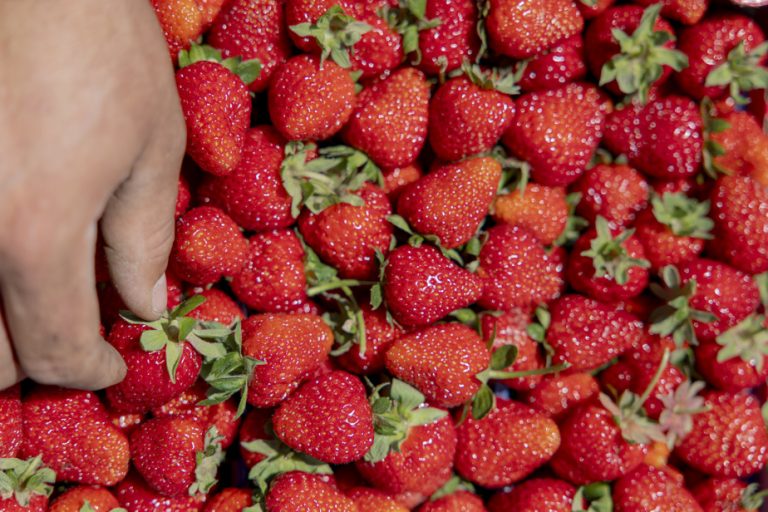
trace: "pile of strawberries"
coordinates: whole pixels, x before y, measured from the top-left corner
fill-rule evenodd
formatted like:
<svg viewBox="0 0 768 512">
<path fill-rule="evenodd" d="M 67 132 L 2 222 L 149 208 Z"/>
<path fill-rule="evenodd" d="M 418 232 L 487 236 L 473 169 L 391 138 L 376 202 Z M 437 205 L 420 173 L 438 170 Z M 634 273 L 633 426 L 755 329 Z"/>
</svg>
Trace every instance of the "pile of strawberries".
<svg viewBox="0 0 768 512">
<path fill-rule="evenodd" d="M 169 311 L 155 322 L 145 322 L 124 311 L 100 257 L 96 259 L 105 338 L 124 356 L 129 372 L 123 382 L 97 393 L 23 383 L 0 393 L 0 511 L 105 512 L 186 511 L 339 512 L 733 512 L 758 510 L 764 497 L 756 480 L 768 461 L 765 397 L 768 363 L 768 136 L 764 134 L 767 42 L 753 12 L 700 0 L 399 0 L 152 0 L 169 47 L 188 130 L 188 154 L 178 186 L 176 237 L 167 274 Z"/>
</svg>

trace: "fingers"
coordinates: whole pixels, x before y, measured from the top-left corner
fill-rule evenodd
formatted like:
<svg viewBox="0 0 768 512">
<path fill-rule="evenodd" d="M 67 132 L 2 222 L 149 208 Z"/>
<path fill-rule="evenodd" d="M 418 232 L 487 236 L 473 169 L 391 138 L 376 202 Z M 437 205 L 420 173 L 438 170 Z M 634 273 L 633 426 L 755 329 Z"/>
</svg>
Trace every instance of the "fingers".
<svg viewBox="0 0 768 512">
<path fill-rule="evenodd" d="M 15 360 L 9 339 L 1 315 L 0 316 L 0 391 L 22 380 L 24 376 Z"/>
<path fill-rule="evenodd" d="M 119 382 L 125 375 L 125 364 L 115 349 L 100 337 L 98 304 L 96 298 L 92 255 L 95 242 L 96 226 L 92 226 L 83 233 L 77 233 L 66 243 L 56 243 L 49 247 L 34 251 L 25 250 L 24 257 L 17 257 L 3 267 L 2 292 L 8 326 L 21 371 L 37 382 L 83 389 L 100 389 Z"/>
<path fill-rule="evenodd" d="M 156 319 L 166 308 L 166 288 L 164 274 L 174 235 L 174 215 L 179 173 L 184 150 L 184 121 L 177 104 L 165 124 L 159 127 L 157 135 L 151 138 L 151 142 L 135 166 L 131 175 L 119 188 L 110 200 L 101 221 L 101 227 L 112 280 L 128 308 L 144 319 Z"/>
</svg>

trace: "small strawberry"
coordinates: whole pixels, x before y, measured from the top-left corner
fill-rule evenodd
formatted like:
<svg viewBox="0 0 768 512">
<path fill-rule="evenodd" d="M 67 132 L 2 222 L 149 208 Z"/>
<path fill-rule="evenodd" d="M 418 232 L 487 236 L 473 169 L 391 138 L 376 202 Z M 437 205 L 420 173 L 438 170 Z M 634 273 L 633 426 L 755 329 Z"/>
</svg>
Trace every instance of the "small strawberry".
<svg viewBox="0 0 768 512">
<path fill-rule="evenodd" d="M 599 164 L 585 172 L 579 180 L 572 186 L 571 191 L 581 193 L 581 199 L 577 206 L 576 212 L 592 224 L 599 215 L 603 217 L 614 227 L 621 227 L 629 225 L 634 220 L 636 215 L 645 208 L 648 200 L 649 190 L 648 184 L 641 174 L 629 166 L 616 164 L 612 165 Z"/>
<path fill-rule="evenodd" d="M 13 458 L 0 458 L 0 477 L 3 481 L 0 485 L 0 509 L 4 512 L 44 512 L 48 510 L 48 499 L 52 492 L 56 477 L 55 472 L 49 468 L 42 466 L 40 456 L 24 460 Z"/>
<path fill-rule="evenodd" d="M 462 490 L 438 498 L 432 501 L 426 503 L 417 509 L 417 512 L 487 512 L 482 499 L 472 492 Z"/>
<path fill-rule="evenodd" d="M 516 101 L 517 110 L 513 123 L 503 136 L 502 141 L 515 155 L 531 165 L 531 177 L 538 183 L 549 186 L 560 186 L 569 184 L 577 179 L 584 171 L 602 136 L 604 119 L 607 109 L 606 100 L 597 88 L 586 84 L 574 83 L 555 89 L 525 94 Z"/>
<path fill-rule="evenodd" d="M 388 322 L 384 309 L 373 310 L 370 305 L 364 303 L 359 306 L 365 328 L 365 349 L 363 353 L 359 343 L 350 343 L 348 350 L 336 356 L 335 361 L 346 370 L 356 374 L 365 375 L 377 373 L 384 369 L 386 353 L 392 345 L 403 333 L 402 329 Z M 346 348 L 342 345 L 336 349 L 335 354 Z M 337 342 L 340 337 L 337 331 Z"/>
<path fill-rule="evenodd" d="M 566 38 L 582 31 L 584 23 L 575 2 L 568 0 L 548 0 L 542 1 L 526 0 L 519 2 L 508 0 L 490 0 L 485 25 L 490 46 L 497 52 L 515 59 L 525 59 L 539 54 Z"/>
<path fill-rule="evenodd" d="M 200 295 L 206 300 L 199 306 L 190 312 L 189 316 L 205 322 L 216 322 L 226 326 L 230 325 L 238 319 L 242 320 L 243 313 L 239 305 L 228 295 L 219 289 L 213 288 L 201 291 Z"/>
<path fill-rule="evenodd" d="M 691 490 L 693 495 L 701 506 L 703 512 L 757 512 L 762 505 L 765 497 L 765 491 L 758 492 L 758 484 L 748 484 L 736 478 L 715 478 L 706 479 L 695 485 Z"/>
<path fill-rule="evenodd" d="M 150 0 L 163 32 L 171 58 L 175 64 L 181 50 L 188 49 L 192 42 L 198 39 L 204 30 L 203 23 L 203 17 L 198 0 Z"/>
<path fill-rule="evenodd" d="M 420 59 L 417 65 L 423 72 L 429 75 L 436 75 L 449 72 L 461 67 L 465 60 L 474 60 L 478 54 L 481 43 L 477 33 L 478 9 L 476 3 L 471 0 L 425 0 L 423 20 L 440 20 L 439 24 L 420 30 L 418 34 L 418 52 Z"/>
<path fill-rule="evenodd" d="M 632 472 L 621 477 L 614 485 L 613 494 L 614 511 L 619 512 L 640 512 L 652 510 L 662 510 L 666 512 L 702 512 L 701 508 L 691 494 L 683 485 L 681 479 L 676 478 L 671 471 L 665 468 L 659 469 L 645 464 L 638 467 Z"/>
<path fill-rule="evenodd" d="M 406 166 L 414 162 L 423 147 L 427 133 L 428 119 L 429 85 L 422 73 L 414 68 L 403 68 L 387 77 L 368 86 L 358 95 L 356 108 L 342 133 L 344 140 L 350 145 L 364 152 L 378 165 L 389 168 Z"/>
<path fill-rule="evenodd" d="M 207 501 L 203 512 L 241 512 L 254 504 L 252 491 L 248 489 L 229 487 L 223 489 Z"/>
<path fill-rule="evenodd" d="M 533 478 L 517 485 L 508 491 L 502 491 L 493 495 L 488 502 L 488 511 L 493 512 L 505 512 L 509 511 L 528 512 L 572 512 L 576 488 L 567 482 L 552 478 Z"/>
<path fill-rule="evenodd" d="M 177 497 L 169 497 L 157 493 L 146 484 L 137 473 L 131 472 L 125 479 L 118 484 L 115 491 L 121 505 L 131 512 L 154 512 L 160 510 L 167 512 L 197 512 L 202 510 L 206 495 L 202 494 L 197 494 L 193 496 L 185 495 Z"/>
<path fill-rule="evenodd" d="M 22 405 L 19 385 L 14 385 L 0 392 L 0 458 L 11 458 L 15 457 L 22 442 Z"/>
<path fill-rule="evenodd" d="M 364 487 L 356 487 L 345 493 L 355 502 L 359 512 L 409 512 L 410 509 L 405 507 L 397 502 L 393 497 L 381 491 L 375 489 Z"/>
<path fill-rule="evenodd" d="M 310 474 L 294 471 L 277 477 L 273 482 L 266 496 L 266 509 L 270 512 L 301 512 L 307 510 L 307 504 L 311 504 L 317 511 L 332 512 L 359 512 L 354 502 L 339 491 L 327 476 Z"/>
<path fill-rule="evenodd" d="M 549 187 L 528 182 L 523 190 L 515 189 L 506 194 L 497 196 L 491 208 L 490 214 L 495 222 L 513 225 L 519 225 L 531 231 L 544 246 L 552 245 L 564 231 L 568 223 L 569 209 L 565 191 L 562 187 Z"/>
<path fill-rule="evenodd" d="M 661 14 L 666 17 L 672 20 L 678 21 L 686 25 L 694 25 L 698 23 L 704 15 L 709 5 L 709 0 L 663 0 Z M 638 5 L 649 6 L 657 2 L 655 0 L 637 0 Z"/>
<path fill-rule="evenodd" d="M 105 488 L 96 486 L 77 486 L 69 489 L 57 497 L 51 504 L 48 510 L 51 512 L 83 512 L 84 510 L 90 512 L 124 512 L 125 509 L 121 509 L 118 500 L 110 491 Z"/>
<path fill-rule="evenodd" d="M 397 211 L 416 232 L 426 235 L 434 235 L 438 237 L 442 247 L 452 249 L 464 244 L 475 235 L 480 224 L 485 217 L 496 193 L 501 177 L 501 167 L 497 161 L 490 157 L 471 157 L 455 164 L 437 166 L 417 181 L 405 187 L 401 193 L 397 205 Z"/>
<path fill-rule="evenodd" d="M 525 393 L 523 403 L 559 421 L 571 411 L 580 405 L 595 401 L 600 391 L 597 381 L 589 373 L 571 373 L 573 374 L 547 376 L 533 389 Z"/>
<path fill-rule="evenodd" d="M 582 80 L 588 72 L 584 57 L 584 44 L 581 35 L 577 34 L 562 40 L 554 46 L 529 60 L 522 73 L 519 83 L 521 89 L 526 92 L 541 91 L 557 88 L 571 82 Z M 578 3 L 583 6 L 583 1 Z"/>
<path fill-rule="evenodd" d="M 396 204 L 399 196 L 407 185 L 416 181 L 423 176 L 422 168 L 417 163 L 402 167 L 397 167 L 383 170 L 384 190 L 393 204 Z"/>
</svg>

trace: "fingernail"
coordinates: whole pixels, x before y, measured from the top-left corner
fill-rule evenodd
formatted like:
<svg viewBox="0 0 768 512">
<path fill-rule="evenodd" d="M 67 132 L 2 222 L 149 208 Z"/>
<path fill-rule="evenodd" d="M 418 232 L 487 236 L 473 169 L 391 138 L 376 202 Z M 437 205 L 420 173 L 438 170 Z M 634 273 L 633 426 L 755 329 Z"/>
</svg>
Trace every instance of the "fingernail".
<svg viewBox="0 0 768 512">
<path fill-rule="evenodd" d="M 152 294 L 152 306 L 154 314 L 159 316 L 165 311 L 167 304 L 167 284 L 165 275 L 163 274 L 153 287 Z"/>
</svg>

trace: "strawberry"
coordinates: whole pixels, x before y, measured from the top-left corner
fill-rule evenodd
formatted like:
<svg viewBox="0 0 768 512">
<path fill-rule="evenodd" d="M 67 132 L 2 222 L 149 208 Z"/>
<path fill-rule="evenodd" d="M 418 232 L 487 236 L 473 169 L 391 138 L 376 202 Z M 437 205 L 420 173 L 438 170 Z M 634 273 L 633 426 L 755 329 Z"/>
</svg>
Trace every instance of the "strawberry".
<svg viewBox="0 0 768 512">
<path fill-rule="evenodd" d="M 477 33 L 478 11 L 476 3 L 471 0 L 426 0 L 423 19 L 428 20 L 440 20 L 439 24 L 419 31 L 418 38 L 418 51 L 420 55 L 420 60 L 417 65 L 423 72 L 429 75 L 436 75 L 452 71 L 462 66 L 464 60 L 474 60 L 479 52 L 480 40 Z"/>
<path fill-rule="evenodd" d="M 466 75 L 450 79 L 440 86 L 432 97 L 429 107 L 429 140 L 431 148 L 440 159 L 447 161 L 459 160 L 473 154 L 489 151 L 498 141 L 511 124 L 515 110 L 513 101 L 508 95 L 516 91 L 512 75 L 494 77 L 492 73 L 486 73 L 478 66 L 466 66 L 465 71 Z"/>
<path fill-rule="evenodd" d="M 385 359 L 387 368 L 392 375 L 413 385 L 426 396 L 428 401 L 442 407 L 455 407 L 469 400 L 478 390 L 481 383 L 475 376 L 489 366 L 489 354 L 478 334 L 463 324 L 448 323 L 428 327 L 398 338 L 386 354 Z"/>
<path fill-rule="evenodd" d="M 526 331 L 530 315 L 522 309 L 507 313 L 482 315 L 480 319 L 481 334 L 486 343 L 492 342 L 492 350 L 508 345 L 514 345 L 517 349 L 517 355 L 514 364 L 504 370 L 510 372 L 531 370 L 545 367 L 544 358 L 539 350 L 539 344 L 528 335 Z M 533 375 L 525 377 L 503 380 L 504 384 L 514 390 L 522 391 L 534 388 L 542 379 L 542 375 Z"/>
<path fill-rule="evenodd" d="M 672 20 L 678 21 L 686 25 L 694 25 L 698 23 L 704 15 L 710 0 L 663 0 L 662 5 L 661 14 L 666 17 Z M 649 6 L 657 2 L 656 0 L 637 0 L 638 5 Z"/>
<path fill-rule="evenodd" d="M 598 16 L 613 5 L 616 0 L 586 0 L 577 2 L 577 5 L 582 15 L 585 20 L 590 20 Z"/>
<path fill-rule="evenodd" d="M 650 264 L 645 258 L 643 247 L 639 240 L 633 236 L 634 230 L 621 231 L 612 229 L 604 217 L 598 216 L 595 222 L 595 228 L 588 231 L 576 241 L 566 269 L 566 274 L 571 285 L 575 289 L 586 294 L 590 297 L 603 302 L 612 302 L 629 299 L 638 295 L 645 289 L 648 283 L 648 268 Z"/>
<path fill-rule="evenodd" d="M 0 509 L 4 512 L 44 512 L 48 510 L 48 499 L 52 492 L 57 475 L 49 468 L 42 466 L 40 456 L 26 460 L 22 460 L 14 458 L 6 458 L 0 459 L 0 477 L 4 481 L 0 491 Z"/>
<path fill-rule="evenodd" d="M 347 495 L 352 498 L 360 512 L 407 512 L 411 509 L 405 507 L 400 504 L 391 496 L 383 492 L 371 488 L 363 487 L 356 487 L 347 492 Z"/>
<path fill-rule="evenodd" d="M 523 403 L 559 421 L 571 410 L 582 404 L 593 402 L 598 397 L 599 389 L 596 379 L 587 373 L 574 373 L 566 375 L 555 375 L 546 377 L 533 389 L 524 394 Z"/>
<path fill-rule="evenodd" d="M 117 427 L 128 437 L 132 431 L 146 419 L 144 413 L 120 413 L 116 411 L 110 410 L 108 412 L 111 423 Z"/>
<path fill-rule="evenodd" d="M 455 164 L 439 166 L 432 169 L 430 173 L 404 188 L 398 200 L 397 211 L 417 233 L 437 236 L 443 248 L 452 249 L 464 244 L 476 233 L 479 225 L 485 217 L 496 193 L 501 176 L 501 167 L 497 161 L 490 157 L 472 157 Z"/>
<path fill-rule="evenodd" d="M 277 0 L 228 0 L 206 36 L 210 44 L 221 50 L 225 57 L 241 56 L 245 59 L 257 59 L 261 64 L 261 73 L 250 85 L 251 91 L 258 92 L 265 90 L 274 72 L 291 54 L 291 47 L 285 29 L 282 3 Z"/>
<path fill-rule="evenodd" d="M 251 468 L 266 458 L 264 454 L 244 448 L 246 444 L 256 440 L 270 440 L 274 437 L 268 427 L 273 411 L 272 409 L 259 409 L 255 408 L 248 411 L 241 425 L 239 432 L 239 452 L 247 467 Z"/>
<path fill-rule="evenodd" d="M 384 187 L 383 188 L 392 203 L 396 204 L 399 196 L 407 185 L 416 181 L 422 177 L 423 173 L 420 166 L 416 163 L 403 167 L 397 167 L 383 170 Z"/>
<path fill-rule="evenodd" d="M 587 68 L 585 63 L 583 41 L 580 35 L 574 35 L 561 41 L 543 53 L 532 58 L 525 67 L 519 82 L 520 87 L 524 92 L 542 91 L 559 87 L 568 83 L 584 79 L 587 72 Z"/>
<path fill-rule="evenodd" d="M 571 512 L 576 492 L 576 488 L 567 482 L 552 478 L 533 478 L 517 485 L 508 491 L 504 491 L 494 494 L 488 502 L 488 511 L 495 512 L 517 511 L 522 512 Z"/>
<path fill-rule="evenodd" d="M 553 46 L 563 39 L 582 31 L 584 23 L 575 2 L 568 0 L 548 0 L 542 1 L 526 0 L 519 2 L 508 0 L 490 0 L 485 25 L 490 46 L 497 52 L 515 59 L 525 59 L 536 55 Z"/>
<path fill-rule="evenodd" d="M 550 307 L 551 321 L 546 334 L 546 340 L 553 350 L 553 363 L 567 363 L 571 365 L 569 370 L 575 372 L 592 369 L 604 364 L 639 342 L 643 334 L 641 322 L 633 315 L 616 309 L 611 306 L 577 294 L 566 294 L 555 300 Z"/>
<path fill-rule="evenodd" d="M 602 136 L 604 118 L 608 107 L 604 98 L 597 88 L 587 84 L 573 83 L 556 89 L 525 94 L 516 101 L 517 110 L 514 121 L 502 138 L 502 143 L 517 156 L 531 164 L 531 177 L 538 183 L 549 186 L 560 186 L 569 184 L 577 179 L 584 171 Z"/>
<path fill-rule="evenodd" d="M 351 116 L 355 105 L 355 86 L 350 74 L 331 60 L 321 65 L 318 56 L 302 55 L 290 59 L 278 68 L 271 79 L 268 94 L 269 115 L 276 129 L 288 140 L 324 140 L 338 132 Z"/>
<path fill-rule="evenodd" d="M 391 324 L 387 321 L 386 312 L 382 309 L 374 310 L 367 304 L 359 304 L 365 328 L 365 335 L 366 343 L 364 353 L 361 353 L 361 345 L 353 343 L 348 350 L 337 356 L 335 360 L 340 366 L 350 372 L 362 375 L 378 373 L 384 369 L 385 363 L 385 355 L 396 339 L 400 337 L 403 332 L 398 326 Z"/>
<path fill-rule="evenodd" d="M 198 0 L 150 0 L 163 32 L 171 58 L 175 64 L 181 50 L 188 49 L 191 43 L 199 38 L 203 31 L 203 15 Z"/>
<path fill-rule="evenodd" d="M 356 467 L 365 479 L 377 488 L 386 492 L 395 494 L 412 493 L 429 496 L 449 480 L 456 446 L 456 433 L 451 419 L 447 417 L 429 424 L 412 427 L 398 451 L 390 451 L 384 460 L 376 462 L 357 461 Z"/>
<path fill-rule="evenodd" d="M 247 489 L 229 487 L 223 489 L 214 496 L 209 499 L 205 505 L 204 512 L 240 512 L 245 509 L 254 504 L 252 496 L 253 492 Z"/>
<path fill-rule="evenodd" d="M 648 184 L 641 174 L 629 166 L 616 164 L 612 165 L 599 164 L 585 172 L 573 186 L 570 191 L 581 193 L 581 199 L 577 206 L 576 212 L 592 224 L 598 216 L 602 216 L 614 227 L 622 227 L 631 224 L 637 214 L 645 208 L 648 200 L 649 190 Z"/>
<path fill-rule="evenodd" d="M 716 168 L 727 170 L 736 175 L 749 176 L 765 187 L 768 187 L 768 135 L 764 133 L 759 123 L 749 114 L 745 112 L 732 112 L 721 119 L 728 125 L 720 132 L 710 131 L 709 136 L 710 140 L 721 146 L 724 154 L 715 157 L 713 161 Z"/>
<path fill-rule="evenodd" d="M 470 417 L 457 427 L 457 449 L 455 459 L 456 471 L 463 477 L 474 483 L 489 488 L 500 488 L 520 480 L 548 461 L 560 445 L 560 434 L 554 421 L 518 402 L 499 400 L 496 408 L 480 421 Z"/>
<path fill-rule="evenodd" d="M 188 210 L 192 199 L 192 194 L 189 182 L 183 173 L 179 175 L 177 198 L 174 218 L 177 219 Z"/>
<path fill-rule="evenodd" d="M 304 384 L 278 407 L 272 418 L 273 426 L 276 436 L 294 450 L 305 453 L 321 461 L 336 464 L 348 463 L 361 458 L 368 452 L 373 442 L 373 417 L 363 384 L 353 375 L 340 371 L 336 371 Z"/>
<path fill-rule="evenodd" d="M 706 18 L 699 23 L 683 30 L 680 35 L 679 49 L 687 55 L 690 63 L 688 67 L 677 75 L 677 83 L 681 89 L 689 95 L 699 100 L 705 97 L 716 99 L 726 95 L 730 89 L 731 94 L 738 102 L 742 91 L 765 88 L 768 83 L 768 74 L 758 66 L 765 61 L 766 48 L 759 47 L 766 40 L 758 24 L 747 16 L 733 13 L 719 13 Z"/>
<path fill-rule="evenodd" d="M 332 332 L 319 316 L 308 314 L 263 314 L 251 316 L 243 322 L 243 354 L 266 363 L 255 367 L 248 393 L 248 402 L 258 407 L 270 407 L 279 403 L 319 366 L 325 361 L 333 343 Z"/>
<path fill-rule="evenodd" d="M 300 512 L 305 511 L 308 504 L 312 506 L 314 510 L 321 510 L 325 512 L 358 512 L 355 503 L 335 488 L 332 481 L 329 482 L 328 477 L 321 475 L 315 475 L 294 471 L 277 477 L 273 482 L 266 497 L 266 510 L 273 512 Z"/>
<path fill-rule="evenodd" d="M 490 310 L 512 311 L 516 308 L 530 308 L 542 302 L 554 299 L 559 293 L 562 286 L 562 282 L 557 265 L 549 257 L 535 236 L 524 227 L 503 225 L 493 227 L 487 231 L 487 238 L 480 251 L 478 258 L 479 264 L 477 275 L 482 279 L 483 293 L 478 302 L 480 306 Z"/>
<path fill-rule="evenodd" d="M 532 232 L 543 245 L 551 245 L 563 232 L 567 225 L 569 213 L 569 207 L 566 197 L 565 190 L 561 187 L 549 187 L 528 182 L 523 190 L 515 189 L 506 194 L 497 196 L 491 208 L 491 216 L 495 222 L 521 226 Z"/>
<path fill-rule="evenodd" d="M 44 464 L 56 472 L 58 480 L 86 484 L 113 485 L 123 479 L 128 471 L 129 455 L 128 441 L 123 433 L 109 421 L 105 408 L 94 393 L 40 385 L 25 395 L 22 406 L 24 437 L 19 453 L 22 458 L 41 456 Z"/>
<path fill-rule="evenodd" d="M 768 191 L 757 182 L 746 177 L 722 176 L 716 183 L 711 195 L 712 209 L 711 216 L 715 224 L 713 234 L 718 243 L 712 246 L 712 250 L 725 261 L 742 271 L 755 274 L 768 270 Z"/>
<path fill-rule="evenodd" d="M 423 147 L 426 138 L 428 122 L 429 85 L 422 73 L 412 68 L 402 68 L 389 76 L 364 88 L 357 98 L 357 105 L 351 118 L 341 134 L 347 143 L 368 155 L 377 165 L 390 168 L 406 166 L 414 162 Z"/>
<path fill-rule="evenodd" d="M 426 326 L 442 318 L 450 312 L 474 303 L 480 296 L 482 287 L 480 278 L 460 267 L 444 256 L 434 247 L 427 245 L 416 247 L 406 245 L 399 247 L 391 252 L 384 271 L 382 294 L 388 309 L 396 322 L 407 327 Z"/>
<path fill-rule="evenodd" d="M 116 494 L 121 505 L 132 512 L 151 512 L 159 510 L 166 512 L 197 512 L 201 510 L 206 497 L 203 493 L 192 496 L 184 495 L 177 497 L 170 497 L 159 494 L 150 488 L 135 472 L 132 472 L 116 486 Z"/>
<path fill-rule="evenodd" d="M 684 463 L 701 472 L 712 476 L 742 478 L 753 474 L 762 469 L 768 459 L 768 433 L 765 428 L 757 399 L 753 396 L 741 394 L 737 395 L 709 390 L 703 394 L 708 410 L 694 416 L 692 429 L 676 448 L 675 453 Z"/>
<path fill-rule="evenodd" d="M 20 391 L 20 386 L 17 384 L 6 389 L 0 392 L 0 458 L 13 458 L 15 457 L 22 442 L 22 407 Z"/>
<path fill-rule="evenodd" d="M 207 431 L 197 419 L 174 416 L 167 416 L 149 420 L 138 427 L 131 435 L 130 443 L 132 460 L 136 469 L 150 487 L 161 494 L 172 497 L 190 496 L 198 493 L 207 494 L 216 482 L 217 469 L 224 457 L 220 443 L 221 438 L 214 427 Z"/>
<path fill-rule="evenodd" d="M 759 489 L 757 484 L 749 484 L 734 478 L 708 478 L 697 484 L 691 490 L 693 495 L 701 506 L 703 512 L 757 512 L 763 503 L 764 492 L 755 492 Z"/>
<path fill-rule="evenodd" d="M 416 510 L 419 512 L 487 512 L 482 500 L 479 496 L 467 491 L 458 491 L 427 502 Z"/>
<path fill-rule="evenodd" d="M 94 512 L 111 512 L 120 507 L 118 500 L 110 491 L 102 487 L 94 486 L 77 486 L 69 489 L 57 497 L 50 506 L 48 510 L 51 512 L 81 512 L 87 503 L 90 508 L 84 509 Z"/>
<path fill-rule="evenodd" d="M 243 315 L 242 311 L 236 302 L 228 295 L 219 289 L 211 288 L 212 289 L 203 290 L 199 295 L 205 298 L 205 302 L 189 313 L 189 316 L 207 322 L 217 322 L 226 326 L 231 325 L 236 319 L 242 319 Z"/>
<path fill-rule="evenodd" d="M 249 241 L 248 257 L 245 264 L 234 275 L 230 285 L 235 296 L 250 308 L 258 311 L 271 312 L 285 312 L 292 311 L 307 301 L 304 267 L 305 252 L 300 241 L 294 232 L 289 230 L 282 230 L 255 234 Z"/>
<path fill-rule="evenodd" d="M 651 510 L 661 510 L 672 512 L 702 512 L 701 508 L 691 494 L 683 485 L 682 481 L 674 477 L 671 471 L 664 468 L 660 469 L 647 465 L 641 465 L 632 472 L 621 477 L 614 486 L 613 493 L 614 511 L 619 512 L 639 512 Z"/>
</svg>

